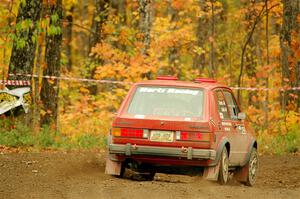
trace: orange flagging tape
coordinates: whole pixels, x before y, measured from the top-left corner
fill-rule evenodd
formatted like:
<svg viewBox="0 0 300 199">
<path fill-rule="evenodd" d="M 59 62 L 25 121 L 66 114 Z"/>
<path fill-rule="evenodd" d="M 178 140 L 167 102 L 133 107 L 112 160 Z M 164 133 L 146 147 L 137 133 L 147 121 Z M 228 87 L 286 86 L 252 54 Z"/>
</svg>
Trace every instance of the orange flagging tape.
<svg viewBox="0 0 300 199">
<path fill-rule="evenodd" d="M 0 80 L 0 84 L 8 85 L 19 86 L 30 86 L 30 81 L 24 80 Z"/>
</svg>

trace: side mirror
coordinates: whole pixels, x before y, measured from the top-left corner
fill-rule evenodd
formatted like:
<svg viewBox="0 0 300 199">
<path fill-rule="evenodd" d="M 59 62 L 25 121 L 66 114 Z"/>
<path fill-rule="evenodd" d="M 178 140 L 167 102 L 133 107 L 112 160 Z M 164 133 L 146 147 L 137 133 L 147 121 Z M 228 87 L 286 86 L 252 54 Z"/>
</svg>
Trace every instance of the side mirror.
<svg viewBox="0 0 300 199">
<path fill-rule="evenodd" d="M 245 120 L 246 118 L 246 114 L 244 112 L 240 112 L 239 114 L 238 112 L 238 119 L 241 120 Z"/>
</svg>

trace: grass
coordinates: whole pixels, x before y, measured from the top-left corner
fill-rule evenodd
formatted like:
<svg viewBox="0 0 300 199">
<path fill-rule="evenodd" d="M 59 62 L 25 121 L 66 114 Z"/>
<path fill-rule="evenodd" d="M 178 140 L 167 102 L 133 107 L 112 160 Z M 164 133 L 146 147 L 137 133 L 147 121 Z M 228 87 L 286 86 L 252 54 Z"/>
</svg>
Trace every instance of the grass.
<svg viewBox="0 0 300 199">
<path fill-rule="evenodd" d="M 48 127 L 46 126 L 43 127 L 38 134 L 34 135 L 29 128 L 25 126 L 19 122 L 12 122 L 8 120 L 4 120 L 0 119 L 0 145 L 11 147 L 32 147 L 44 149 L 67 149 L 65 150 L 74 149 L 91 149 L 104 148 L 106 144 L 106 138 L 102 136 L 98 135 L 85 134 L 71 137 L 71 136 L 62 135 L 61 133 L 53 131 Z"/>
<path fill-rule="evenodd" d="M 300 128 L 294 128 L 284 134 L 272 135 L 267 135 L 259 134 L 257 139 L 260 152 L 262 153 L 275 154 L 282 155 L 280 154 L 291 153 L 299 153 L 300 151 Z"/>
</svg>

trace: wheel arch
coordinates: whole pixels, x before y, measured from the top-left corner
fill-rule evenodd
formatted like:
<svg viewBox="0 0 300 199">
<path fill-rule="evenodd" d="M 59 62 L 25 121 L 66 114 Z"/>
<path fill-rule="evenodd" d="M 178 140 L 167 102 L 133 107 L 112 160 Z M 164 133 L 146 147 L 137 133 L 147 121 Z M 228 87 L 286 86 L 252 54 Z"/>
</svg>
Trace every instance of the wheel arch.
<svg viewBox="0 0 300 199">
<path fill-rule="evenodd" d="M 220 143 L 217 148 L 216 151 L 216 156 L 215 160 L 214 160 L 208 165 L 211 166 L 216 166 L 219 161 L 221 157 L 222 152 L 224 147 L 226 147 L 228 155 L 229 158 L 230 152 L 230 144 L 228 139 L 227 138 L 223 138 L 221 142 L 220 140 Z"/>
<path fill-rule="evenodd" d="M 248 153 L 246 153 L 244 160 L 240 166 L 243 166 L 247 164 L 250 159 L 251 153 L 254 147 L 257 151 L 258 149 L 258 145 L 256 140 L 254 139 L 253 139 L 250 144 L 248 148 Z"/>
<path fill-rule="evenodd" d="M 227 141 L 225 144 L 226 150 L 227 148 L 228 158 L 230 155 L 230 143 Z"/>
<path fill-rule="evenodd" d="M 253 149 L 254 147 L 257 151 L 258 150 L 257 141 L 255 140 L 253 144 Z"/>
</svg>

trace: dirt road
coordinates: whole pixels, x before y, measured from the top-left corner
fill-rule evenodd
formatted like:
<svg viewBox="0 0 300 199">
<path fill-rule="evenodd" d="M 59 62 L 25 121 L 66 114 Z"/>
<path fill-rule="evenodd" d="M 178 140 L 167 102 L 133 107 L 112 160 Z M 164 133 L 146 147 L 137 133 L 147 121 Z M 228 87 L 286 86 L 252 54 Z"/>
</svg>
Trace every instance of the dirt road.
<svg viewBox="0 0 300 199">
<path fill-rule="evenodd" d="M 48 199 L 61 198 L 79 199 L 84 198 L 122 198 L 138 199 L 157 198 L 183 198 L 187 199 L 192 198 L 249 198 L 253 199 L 266 198 L 274 199 L 279 198 L 289 199 L 290 198 L 300 199 L 300 156 L 292 155 L 278 157 L 274 156 L 264 156 L 260 157 L 260 168 L 257 183 L 254 187 L 246 187 L 233 180 L 226 186 L 222 186 L 216 183 L 204 180 L 199 177 L 193 177 L 174 175 L 157 174 L 154 181 L 140 181 L 129 179 L 119 179 L 104 174 L 104 153 L 88 152 L 44 152 L 42 153 L 0 153 L 0 198 L 7 199 L 14 198 L 44 198 Z"/>
</svg>

